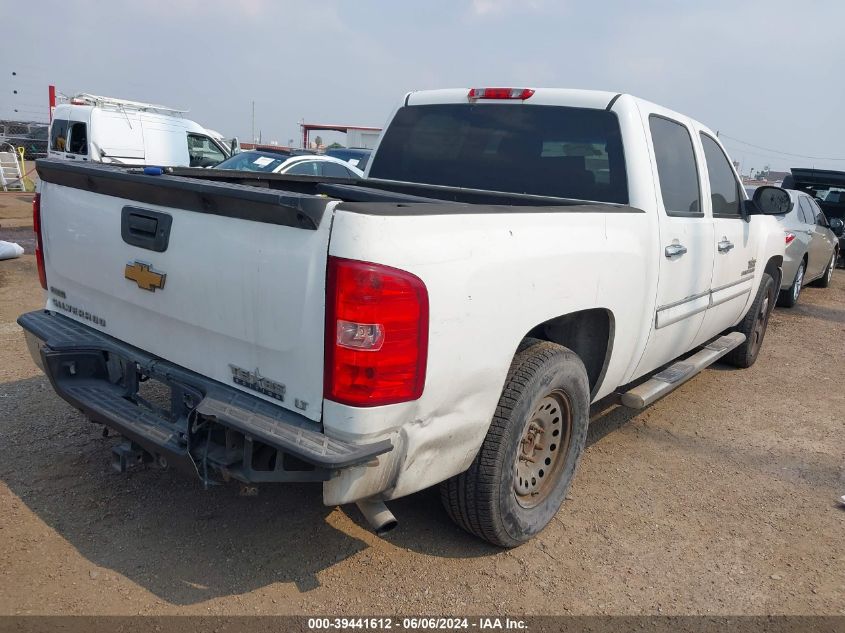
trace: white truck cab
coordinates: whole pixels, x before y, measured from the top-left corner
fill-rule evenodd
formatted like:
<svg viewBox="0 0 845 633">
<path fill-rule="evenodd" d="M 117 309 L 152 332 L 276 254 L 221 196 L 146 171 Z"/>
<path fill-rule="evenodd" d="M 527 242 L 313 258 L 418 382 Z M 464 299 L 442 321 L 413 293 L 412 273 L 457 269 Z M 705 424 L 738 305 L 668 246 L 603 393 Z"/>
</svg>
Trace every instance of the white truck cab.
<svg viewBox="0 0 845 633">
<path fill-rule="evenodd" d="M 87 162 L 99 162 L 133 166 L 149 165 L 205 167 L 215 165 L 229 156 L 230 152 L 216 133 L 183 116 L 185 112 L 162 106 L 87 94 L 74 96 L 68 103 L 56 105 L 50 127 L 48 157 Z"/>
</svg>

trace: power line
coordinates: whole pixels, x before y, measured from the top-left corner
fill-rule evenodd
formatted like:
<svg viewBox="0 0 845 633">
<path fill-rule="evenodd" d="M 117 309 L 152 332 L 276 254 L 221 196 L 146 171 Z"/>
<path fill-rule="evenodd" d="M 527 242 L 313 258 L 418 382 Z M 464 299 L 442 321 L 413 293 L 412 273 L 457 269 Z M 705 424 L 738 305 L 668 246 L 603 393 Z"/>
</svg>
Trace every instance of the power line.
<svg viewBox="0 0 845 633">
<path fill-rule="evenodd" d="M 735 144 L 731 141 L 724 144 L 731 150 L 731 154 L 735 157 L 738 155 L 746 156 L 746 155 L 759 157 L 760 158 L 764 158 L 768 160 L 775 160 L 785 162 L 788 160 L 781 155 L 773 153 L 756 152 Z"/>
<path fill-rule="evenodd" d="M 735 142 L 769 152 L 773 154 L 814 160 L 835 161 L 845 161 L 845 157 L 823 157 L 806 155 L 780 151 L 749 143 L 720 132 L 719 137 L 730 139 Z"/>
</svg>

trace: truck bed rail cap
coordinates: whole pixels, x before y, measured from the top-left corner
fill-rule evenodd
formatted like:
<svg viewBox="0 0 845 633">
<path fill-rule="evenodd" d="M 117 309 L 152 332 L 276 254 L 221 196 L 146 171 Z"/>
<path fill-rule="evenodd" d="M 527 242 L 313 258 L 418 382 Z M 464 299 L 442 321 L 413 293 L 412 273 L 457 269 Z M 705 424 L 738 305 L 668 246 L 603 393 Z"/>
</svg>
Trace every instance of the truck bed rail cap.
<svg viewBox="0 0 845 633">
<path fill-rule="evenodd" d="M 186 177 L 167 175 L 153 176 L 110 165 L 92 164 L 78 164 L 58 159 L 39 159 L 36 164 L 39 177 L 45 182 L 150 204 L 245 220 L 312 230 L 317 230 L 329 200 L 320 197 L 236 184 L 215 182 Z"/>
</svg>

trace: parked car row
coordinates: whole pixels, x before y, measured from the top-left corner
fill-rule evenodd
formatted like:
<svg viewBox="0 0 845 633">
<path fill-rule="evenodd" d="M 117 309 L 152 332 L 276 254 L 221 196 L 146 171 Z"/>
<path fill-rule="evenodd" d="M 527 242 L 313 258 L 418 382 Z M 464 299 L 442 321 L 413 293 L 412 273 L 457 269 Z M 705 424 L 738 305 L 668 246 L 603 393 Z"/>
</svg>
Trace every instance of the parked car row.
<svg viewBox="0 0 845 633">
<path fill-rule="evenodd" d="M 85 94 L 81 94 L 55 108 L 53 121 L 50 127 L 48 153 L 49 157 L 73 160 L 107 162 L 125 165 L 157 165 L 203 167 L 226 170 L 351 179 L 363 179 L 372 150 L 360 148 L 331 148 L 322 156 L 304 150 L 264 147 L 240 151 L 237 139 L 225 143 L 221 135 L 185 118 L 182 111 L 155 105 Z M 830 282 L 837 260 L 844 265 L 845 173 L 825 170 L 794 169 L 784 182 L 793 204 L 792 210 L 778 220 L 783 228 L 786 253 L 777 304 L 786 307 L 794 307 L 804 286 L 810 284 L 826 287 Z M 593 172 L 597 183 L 610 176 L 600 169 Z M 753 196 L 754 188 L 747 188 L 747 193 Z"/>
<path fill-rule="evenodd" d="M 800 168 L 793 168 L 790 174 L 785 177 L 783 184 L 784 188 L 801 191 L 813 197 L 823 211 L 839 241 L 839 265 L 845 267 L 845 236 L 842 231 L 845 227 L 845 172 L 841 171 Z"/>
<path fill-rule="evenodd" d="M 840 250 L 839 240 L 835 231 L 837 227 L 841 236 L 843 220 L 836 218 L 828 220 L 814 197 L 802 191 L 788 190 L 793 206 L 789 213 L 778 217 L 778 221 L 783 228 L 786 248 L 783 266 L 783 275 L 777 305 L 784 307 L 793 307 L 797 302 L 803 287 L 810 284 L 826 288 L 830 283 Z M 747 191 L 751 196 L 756 188 L 748 187 Z"/>
<path fill-rule="evenodd" d="M 287 151 L 279 151 L 262 149 L 241 151 L 215 165 L 214 169 L 240 170 L 254 172 L 346 178 L 363 178 L 364 172 L 346 161 L 327 155 L 292 155 Z"/>
</svg>

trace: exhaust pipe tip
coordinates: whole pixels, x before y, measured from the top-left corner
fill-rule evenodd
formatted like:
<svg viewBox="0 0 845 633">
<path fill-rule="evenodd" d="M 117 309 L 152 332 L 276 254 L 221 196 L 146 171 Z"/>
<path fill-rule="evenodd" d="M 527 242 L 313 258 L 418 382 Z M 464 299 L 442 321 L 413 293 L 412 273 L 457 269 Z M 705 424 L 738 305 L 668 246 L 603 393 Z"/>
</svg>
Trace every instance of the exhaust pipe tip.
<svg viewBox="0 0 845 633">
<path fill-rule="evenodd" d="M 387 507 L 384 502 L 373 499 L 366 499 L 356 502 L 357 507 L 378 536 L 383 536 L 398 526 L 398 522 L 393 514 Z"/>
</svg>

